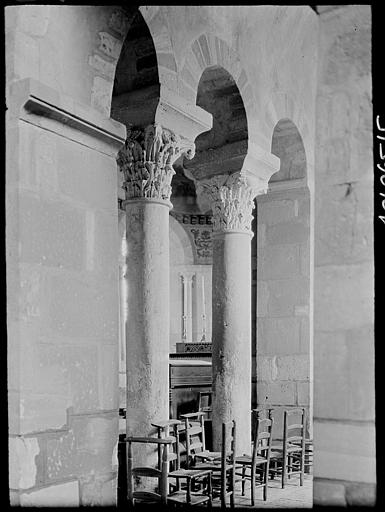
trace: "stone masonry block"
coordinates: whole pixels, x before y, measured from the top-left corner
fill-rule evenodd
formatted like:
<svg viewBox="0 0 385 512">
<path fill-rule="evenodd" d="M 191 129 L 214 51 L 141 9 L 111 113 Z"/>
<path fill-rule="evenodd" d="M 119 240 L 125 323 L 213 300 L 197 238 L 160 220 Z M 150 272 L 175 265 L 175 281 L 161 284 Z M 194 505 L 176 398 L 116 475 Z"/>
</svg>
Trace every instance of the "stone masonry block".
<svg viewBox="0 0 385 512">
<path fill-rule="evenodd" d="M 257 317 L 262 317 L 267 316 L 269 296 L 269 281 L 258 280 L 257 285 Z"/>
<path fill-rule="evenodd" d="M 28 76 L 38 79 L 39 71 L 39 43 L 35 38 L 18 31 L 15 35 L 15 55 L 14 60 L 15 64 L 14 71 L 15 69 L 15 74 L 18 78 Z"/>
<path fill-rule="evenodd" d="M 326 418 L 340 418 L 356 420 L 372 420 L 374 416 L 374 347 L 372 326 L 368 326 L 346 332 L 342 331 L 336 333 L 320 332 L 315 332 L 314 357 L 314 379 L 315 383 L 314 394 L 316 415 Z"/>
<path fill-rule="evenodd" d="M 374 296 L 373 283 L 374 273 L 373 264 L 368 262 L 354 265 L 316 267 L 314 280 L 315 330 L 321 330 L 351 329 L 373 322 Z"/>
<path fill-rule="evenodd" d="M 116 265 L 119 247 L 119 242 L 116 216 L 111 212 L 108 213 L 87 211 L 86 217 L 87 233 L 87 239 L 86 262 L 87 269 L 103 275 L 105 279 L 111 278 L 111 282 L 117 281 L 116 270 Z"/>
<path fill-rule="evenodd" d="M 85 247 L 85 218 L 83 212 L 59 202 L 45 200 L 41 197 L 36 198 L 31 195 L 23 194 L 20 198 L 20 208 L 23 214 L 20 218 L 20 259 L 24 262 L 56 267 L 60 266 L 72 270 L 82 270 L 85 255 L 81 249 Z"/>
<path fill-rule="evenodd" d="M 310 277 L 310 246 L 309 242 L 305 242 L 307 243 L 301 244 L 299 245 L 300 259 L 300 272 L 303 276 Z"/>
<path fill-rule="evenodd" d="M 96 342 L 84 344 L 72 344 L 60 345 L 56 344 L 50 345 L 45 344 L 39 346 L 39 363 L 41 379 L 46 385 L 46 395 L 48 391 L 52 394 L 56 392 L 56 396 L 60 397 L 59 393 L 65 396 L 68 406 L 72 406 L 76 412 L 94 410 L 99 407 L 99 392 L 98 379 L 100 378 L 102 362 L 98 360 L 98 347 Z M 61 386 L 55 383 L 53 379 L 56 373 L 58 382 L 62 382 Z M 111 361 L 111 371 L 113 371 L 113 366 Z M 105 354 L 106 358 L 108 353 L 106 350 Z M 114 348 L 109 345 L 110 349 Z"/>
<path fill-rule="evenodd" d="M 51 283 L 51 298 L 48 318 L 49 324 L 60 335 L 78 338 L 116 340 L 118 335 L 118 302 L 117 283 L 105 280 L 104 276 L 98 275 L 94 278 L 84 279 L 64 275 L 53 277 Z"/>
<path fill-rule="evenodd" d="M 342 421 L 339 422 L 334 420 L 329 422 L 324 419 L 323 421 L 314 421 L 314 437 L 316 460 L 315 471 L 315 475 L 319 477 L 335 479 L 346 480 L 353 482 L 361 482 L 374 483 L 376 480 L 376 465 L 375 456 L 376 452 L 375 443 L 375 423 L 358 423 L 353 424 Z M 330 457 L 333 456 L 334 461 L 333 465 L 330 465 Z"/>
<path fill-rule="evenodd" d="M 315 265 L 355 263 L 365 260 L 371 260 L 373 247 L 372 219 L 373 215 L 373 184 L 368 182 L 356 183 L 345 182 L 341 179 L 341 183 L 328 187 L 317 197 L 316 208 L 315 243 Z"/>
<path fill-rule="evenodd" d="M 314 413 L 316 417 L 331 418 L 345 418 L 349 416 L 349 408 L 347 398 L 349 394 L 347 376 L 347 369 L 348 349 L 345 342 L 345 334 L 342 330 L 335 332 L 315 332 L 314 341 Z"/>
<path fill-rule="evenodd" d="M 58 137 L 59 141 L 57 142 L 58 178 L 60 191 L 66 198 L 78 204 L 86 205 L 93 209 L 110 211 L 116 209 L 116 176 L 117 172 L 115 159 L 86 147 L 63 138 Z"/>
<path fill-rule="evenodd" d="M 273 226 L 268 226 L 266 232 L 266 240 L 268 244 L 274 245 L 289 244 L 293 244 L 304 243 L 309 239 L 310 233 L 308 222 L 295 222 L 291 223 L 280 223 Z"/>
<path fill-rule="evenodd" d="M 106 344 L 102 343 L 99 345 L 98 366 L 100 369 L 98 373 L 98 391 L 99 399 L 98 404 L 101 409 L 109 410 L 118 408 L 119 388 L 119 380 L 118 347 L 118 343 L 112 344 Z"/>
<path fill-rule="evenodd" d="M 369 420 L 375 417 L 375 350 L 373 325 L 368 325 L 357 329 L 353 329 L 346 332 L 346 344 L 349 352 L 348 361 L 347 375 L 349 390 L 349 407 L 351 415 L 357 418 Z"/>
<path fill-rule="evenodd" d="M 67 408 L 70 402 L 68 396 L 59 395 L 44 393 L 39 394 L 23 392 L 20 396 L 20 434 L 27 434 L 31 432 L 43 431 L 47 429 L 61 429 L 66 425 L 67 417 Z"/>
<path fill-rule="evenodd" d="M 29 35 L 34 36 L 41 37 L 45 35 L 47 31 L 50 18 L 50 7 L 41 5 L 25 5 L 26 9 L 21 10 L 19 13 L 19 22 L 18 26 L 20 30 Z"/>
<path fill-rule="evenodd" d="M 309 379 L 310 365 L 310 359 L 309 355 L 294 354 L 292 355 L 278 356 L 276 360 L 277 372 L 276 379 L 284 381 L 301 381 Z"/>
<path fill-rule="evenodd" d="M 37 470 L 35 458 L 40 452 L 39 444 L 37 439 L 33 437 L 24 438 L 18 436 L 18 437 L 9 437 L 9 487 L 14 490 L 31 488 L 35 485 Z"/>
<path fill-rule="evenodd" d="M 300 348 L 299 352 L 303 354 L 309 354 L 310 352 L 310 326 L 309 317 L 308 315 L 306 316 L 301 316 L 300 321 L 301 321 L 300 332 Z"/>
<path fill-rule="evenodd" d="M 280 247 L 276 245 L 272 246 L 267 245 L 258 251 L 257 267 L 259 276 L 263 279 L 275 279 L 287 277 L 291 277 L 299 273 L 300 268 L 299 253 L 299 245 L 289 244 Z"/>
<path fill-rule="evenodd" d="M 72 417 L 71 427 L 67 432 L 59 433 L 46 439 L 46 474 L 47 482 L 83 475 L 90 473 L 103 475 L 109 473 L 113 470 L 113 454 L 118 435 L 118 416 L 116 412 L 107 414 L 76 416 Z"/>
<path fill-rule="evenodd" d="M 374 507 L 376 503 L 376 484 L 358 483 L 347 483 L 346 486 L 346 499 L 348 506 Z"/>
<path fill-rule="evenodd" d="M 26 507 L 79 507 L 79 484 L 77 480 L 76 481 L 68 482 L 50 486 L 39 489 L 30 493 L 22 493 L 20 496 L 20 505 Z"/>
<path fill-rule="evenodd" d="M 281 317 L 283 318 L 257 318 L 257 350 L 260 355 L 279 355 L 297 353 L 299 352 L 300 336 L 300 318 Z"/>
<path fill-rule="evenodd" d="M 277 376 L 277 360 L 276 356 L 271 357 L 267 357 L 257 356 L 257 377 L 258 381 L 271 381 L 276 380 Z"/>
<path fill-rule="evenodd" d="M 117 483 L 116 474 L 96 475 L 92 474 L 91 476 L 81 478 L 79 483 L 80 487 L 81 501 L 81 506 L 107 506 L 111 507 L 116 506 L 117 494 L 116 496 Z"/>
<path fill-rule="evenodd" d="M 272 405 L 296 405 L 296 386 L 295 382 L 280 382 L 271 382 L 259 381 L 257 387 L 258 403 L 266 402 Z"/>
<path fill-rule="evenodd" d="M 345 489 L 344 484 L 330 481 L 326 481 L 321 479 L 315 478 L 313 486 L 313 504 L 316 506 L 346 506 Z"/>
<path fill-rule="evenodd" d="M 270 201 L 267 200 L 267 197 L 262 198 L 264 199 L 258 201 L 258 221 L 266 224 L 269 226 L 281 223 L 289 222 L 295 217 L 294 201 L 290 199 L 284 199 L 276 200 L 270 199 Z"/>
<path fill-rule="evenodd" d="M 258 222 L 257 231 L 257 249 L 258 251 L 263 247 L 266 245 L 266 224 L 259 224 Z"/>
<path fill-rule="evenodd" d="M 310 396 L 312 391 L 311 388 L 311 383 L 308 381 L 304 382 L 297 382 L 297 405 L 300 406 L 309 406 L 310 404 Z"/>
<path fill-rule="evenodd" d="M 310 286 L 308 278 L 299 276 L 291 279 L 284 279 L 268 281 L 269 289 L 268 313 L 270 317 L 294 316 L 292 315 L 301 316 L 297 314 L 309 305 Z M 301 305 L 302 310 L 298 309 Z"/>
</svg>

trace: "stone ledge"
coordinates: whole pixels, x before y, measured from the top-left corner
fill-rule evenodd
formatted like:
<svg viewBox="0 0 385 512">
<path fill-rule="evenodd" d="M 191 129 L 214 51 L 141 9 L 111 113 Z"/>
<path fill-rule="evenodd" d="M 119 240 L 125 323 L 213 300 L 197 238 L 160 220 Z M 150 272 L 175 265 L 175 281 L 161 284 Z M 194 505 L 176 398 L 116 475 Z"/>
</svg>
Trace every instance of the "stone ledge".
<svg viewBox="0 0 385 512">
<path fill-rule="evenodd" d="M 120 123 L 104 116 L 90 106 L 73 101 L 70 97 L 62 95 L 57 91 L 36 80 L 28 78 L 14 83 L 10 86 L 7 102 L 10 118 L 18 118 L 40 126 L 41 120 L 35 123 L 33 117 L 47 118 L 101 140 L 118 149 L 125 142 L 126 128 Z"/>
</svg>

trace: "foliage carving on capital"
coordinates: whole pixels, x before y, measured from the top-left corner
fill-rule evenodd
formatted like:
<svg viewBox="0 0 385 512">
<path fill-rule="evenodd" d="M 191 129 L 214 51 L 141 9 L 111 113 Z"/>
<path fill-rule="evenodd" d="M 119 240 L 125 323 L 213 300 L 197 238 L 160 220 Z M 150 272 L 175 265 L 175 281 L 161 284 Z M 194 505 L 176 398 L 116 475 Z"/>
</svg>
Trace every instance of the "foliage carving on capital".
<svg viewBox="0 0 385 512">
<path fill-rule="evenodd" d="M 117 158 L 118 166 L 124 177 L 123 187 L 126 189 L 126 199 L 139 198 L 150 198 L 166 200 L 170 201 L 171 191 L 171 181 L 174 174 L 173 164 L 182 154 L 191 160 L 195 154 L 195 144 L 179 136 L 157 124 L 152 124 L 143 129 L 128 128 L 125 145 L 120 151 Z"/>
<path fill-rule="evenodd" d="M 216 175 L 211 178 L 197 182 L 197 195 L 202 194 L 211 205 L 213 217 L 213 232 L 219 232 L 238 231 L 252 234 L 251 223 L 253 218 L 252 211 L 254 207 L 254 198 L 257 194 L 257 190 L 251 186 L 246 177 L 242 176 L 240 172 L 229 175 Z"/>
</svg>

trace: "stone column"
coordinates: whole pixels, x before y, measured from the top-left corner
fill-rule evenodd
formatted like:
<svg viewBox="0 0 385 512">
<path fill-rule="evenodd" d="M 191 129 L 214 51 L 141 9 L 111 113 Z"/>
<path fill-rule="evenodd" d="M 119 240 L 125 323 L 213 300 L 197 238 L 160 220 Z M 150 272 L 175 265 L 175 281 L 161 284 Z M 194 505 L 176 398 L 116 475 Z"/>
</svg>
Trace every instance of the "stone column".
<svg viewBox="0 0 385 512">
<path fill-rule="evenodd" d="M 156 124 L 142 129 L 129 131 L 125 146 L 119 154 L 118 163 L 124 175 L 124 187 L 126 191 L 126 199 L 123 203 L 126 210 L 127 220 L 127 307 L 128 313 L 126 335 L 127 403 L 127 435 L 148 435 L 151 431 L 151 421 L 169 418 L 169 389 L 168 370 L 169 348 L 169 210 L 172 206 L 170 201 L 171 189 L 171 181 L 174 171 L 172 164 L 182 153 L 192 158 L 195 145 Z"/>
<path fill-rule="evenodd" d="M 192 336 L 192 281 L 195 274 L 194 272 L 184 272 L 179 274 L 182 279 L 183 293 L 183 309 L 182 322 L 183 326 L 182 337 L 183 342 L 191 343 L 193 341 Z"/>
<path fill-rule="evenodd" d="M 215 451 L 220 448 L 222 422 L 235 418 L 237 425 L 237 453 L 246 453 L 250 452 L 251 428 L 251 291 L 251 239 L 253 235 L 251 230 L 252 210 L 254 206 L 253 199 L 259 191 L 240 173 L 229 175 L 217 175 L 209 179 L 199 181 L 197 185 L 197 194 L 205 196 L 211 204 L 213 215 L 213 263 L 212 286 L 212 354 L 213 376 L 213 439 Z"/>
</svg>

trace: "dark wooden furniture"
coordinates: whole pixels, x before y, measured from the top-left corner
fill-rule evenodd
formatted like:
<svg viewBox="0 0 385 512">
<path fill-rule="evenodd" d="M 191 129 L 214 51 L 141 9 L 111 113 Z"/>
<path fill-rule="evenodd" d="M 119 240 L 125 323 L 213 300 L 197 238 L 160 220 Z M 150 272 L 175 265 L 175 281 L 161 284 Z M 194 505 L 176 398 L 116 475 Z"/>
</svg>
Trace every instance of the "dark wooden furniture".
<svg viewBox="0 0 385 512">
<path fill-rule="evenodd" d="M 184 414 L 180 416 L 184 421 L 185 428 L 184 429 L 186 448 L 186 467 L 188 468 L 193 467 L 196 463 L 197 459 L 209 460 L 220 459 L 221 453 L 208 450 L 206 445 L 204 412 L 199 411 L 197 412 Z"/>
<path fill-rule="evenodd" d="M 221 447 L 220 458 L 208 456 L 203 462 L 196 462 L 192 469 L 200 471 L 200 470 L 209 469 L 213 472 L 213 496 L 220 496 L 221 508 L 226 508 L 226 504 L 227 498 L 230 498 L 230 507 L 235 508 L 235 475 L 236 465 L 235 461 L 236 445 L 236 422 L 233 420 L 222 424 L 222 443 Z"/>
<path fill-rule="evenodd" d="M 198 411 L 199 392 L 204 392 L 211 391 L 212 387 L 212 371 L 211 362 L 198 359 L 170 359 L 169 366 L 170 394 L 170 418 L 179 418 L 181 414 Z"/>
<path fill-rule="evenodd" d="M 283 434 L 282 444 L 278 444 L 274 440 L 271 453 L 271 460 L 277 462 L 278 467 L 273 470 L 273 474 L 281 474 L 282 478 L 282 488 L 285 487 L 287 477 L 294 475 L 300 475 L 300 485 L 303 486 L 305 461 L 306 425 L 306 412 L 305 408 L 295 408 L 288 410 L 284 409 Z"/>
<path fill-rule="evenodd" d="M 168 494 L 168 503 L 183 504 L 190 506 L 206 504 L 211 507 L 212 503 L 212 472 L 210 469 L 206 469 L 198 471 L 183 469 L 179 469 L 169 473 L 169 478 L 177 480 L 176 491 Z M 185 480 L 186 484 L 184 489 L 181 489 L 180 480 Z M 197 489 L 196 483 L 199 479 L 199 490 L 195 490 Z"/>
<path fill-rule="evenodd" d="M 199 392 L 198 405 L 198 411 L 206 413 L 206 419 L 211 419 L 212 407 L 212 392 L 211 390 L 209 391 L 201 391 Z"/>
<path fill-rule="evenodd" d="M 242 497 L 245 493 L 245 484 L 246 480 L 250 480 L 251 494 L 251 505 L 255 507 L 255 488 L 263 487 L 263 498 L 266 502 L 268 493 L 268 483 L 272 434 L 273 419 L 266 418 L 262 419 L 257 417 L 253 437 L 253 444 L 252 455 L 246 454 L 236 458 L 237 470 L 241 469 L 240 473 L 236 473 L 237 476 L 241 476 L 242 488 Z"/>
<path fill-rule="evenodd" d="M 127 447 L 127 491 L 128 505 L 132 507 L 137 502 L 156 503 L 167 504 L 168 486 L 168 468 L 169 464 L 168 457 L 168 451 L 169 447 L 174 441 L 172 437 L 162 439 L 147 437 L 126 437 Z M 135 466 L 134 464 L 132 444 L 154 444 L 160 447 L 160 460 L 158 460 L 158 468 L 147 466 Z M 135 483 L 136 477 L 143 477 L 154 478 L 158 480 L 158 485 L 156 490 L 147 490 L 145 489 L 135 490 Z"/>
<path fill-rule="evenodd" d="M 159 439 L 170 436 L 175 441 L 169 446 L 168 456 L 169 468 L 168 466 L 169 493 L 167 497 L 168 503 L 185 504 L 189 506 L 200 505 L 205 503 L 211 506 L 212 502 L 212 483 L 211 478 L 212 472 L 208 470 L 198 472 L 194 472 L 181 468 L 179 432 L 179 428 L 182 424 L 181 420 L 171 419 L 170 420 L 158 421 L 153 422 L 152 426 L 156 427 Z M 195 483 L 198 478 L 202 488 L 197 493 Z M 173 486 L 170 480 L 176 480 Z M 185 484 L 184 489 L 181 488 L 181 483 Z M 159 451 L 158 457 L 161 462 Z"/>
<path fill-rule="evenodd" d="M 168 460 L 171 464 L 171 469 L 180 469 L 180 456 L 179 433 L 178 426 L 182 424 L 181 420 L 172 419 L 166 420 L 154 421 L 151 425 L 157 429 L 157 434 L 159 439 L 172 436 L 176 441 L 170 446 L 168 456 Z M 158 464 L 159 470 L 161 463 L 161 445 L 158 445 Z"/>
</svg>

